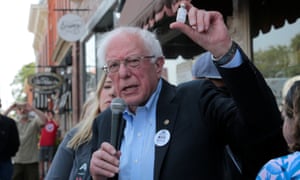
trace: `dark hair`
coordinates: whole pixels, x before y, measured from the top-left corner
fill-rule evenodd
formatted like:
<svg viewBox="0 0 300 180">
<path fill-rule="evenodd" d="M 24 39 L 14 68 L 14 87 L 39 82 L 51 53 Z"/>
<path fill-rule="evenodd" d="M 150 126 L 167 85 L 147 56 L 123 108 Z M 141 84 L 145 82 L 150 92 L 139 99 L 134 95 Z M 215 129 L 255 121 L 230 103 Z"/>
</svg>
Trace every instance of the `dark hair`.
<svg viewBox="0 0 300 180">
<path fill-rule="evenodd" d="M 290 146 L 290 148 L 292 151 L 296 151 L 300 150 L 300 79 L 299 81 L 295 81 L 288 91 L 286 96 L 285 99 L 284 109 L 286 116 L 290 119 L 287 121 L 294 121 L 294 128 L 292 133 L 295 141 L 293 145 L 292 143 Z"/>
<path fill-rule="evenodd" d="M 294 102 L 293 102 L 295 99 L 295 93 L 296 89 L 300 87 L 300 81 L 295 81 L 289 89 L 285 97 L 285 105 L 284 109 L 286 113 L 286 114 L 289 118 L 293 118 L 293 117 Z"/>
</svg>

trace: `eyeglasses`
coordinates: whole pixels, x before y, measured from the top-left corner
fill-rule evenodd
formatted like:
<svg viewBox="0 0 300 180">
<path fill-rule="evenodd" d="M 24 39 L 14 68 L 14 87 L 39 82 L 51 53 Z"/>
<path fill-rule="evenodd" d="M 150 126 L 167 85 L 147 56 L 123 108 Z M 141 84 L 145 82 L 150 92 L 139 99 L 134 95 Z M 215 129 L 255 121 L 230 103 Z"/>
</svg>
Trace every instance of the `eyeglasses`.
<svg viewBox="0 0 300 180">
<path fill-rule="evenodd" d="M 121 64 L 123 63 L 126 67 L 130 69 L 134 69 L 138 67 L 140 64 L 142 60 L 146 59 L 150 59 L 156 57 L 154 56 L 131 56 L 133 57 L 128 57 L 122 61 L 120 60 L 106 60 L 108 61 L 107 65 L 104 66 L 103 69 L 106 73 L 114 73 L 118 72 Z"/>
</svg>

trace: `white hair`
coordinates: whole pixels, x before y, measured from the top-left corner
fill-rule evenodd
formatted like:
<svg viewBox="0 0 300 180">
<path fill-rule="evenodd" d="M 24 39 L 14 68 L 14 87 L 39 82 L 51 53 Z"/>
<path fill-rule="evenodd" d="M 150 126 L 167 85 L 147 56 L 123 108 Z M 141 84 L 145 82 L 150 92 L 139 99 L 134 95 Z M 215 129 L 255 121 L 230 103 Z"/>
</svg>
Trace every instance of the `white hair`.
<svg viewBox="0 0 300 180">
<path fill-rule="evenodd" d="M 103 61 L 99 64 L 103 65 L 105 62 L 107 47 L 112 39 L 117 36 L 121 34 L 124 35 L 133 35 L 138 37 L 143 43 L 146 50 L 152 55 L 156 57 L 162 57 L 163 55 L 162 48 L 160 43 L 155 34 L 147 30 L 139 28 L 140 27 L 122 26 L 124 27 L 119 27 L 112 30 L 103 34 L 103 38 L 101 39 L 98 47 L 97 56 L 100 61 Z M 151 62 L 155 62 L 157 58 L 153 58 Z"/>
</svg>

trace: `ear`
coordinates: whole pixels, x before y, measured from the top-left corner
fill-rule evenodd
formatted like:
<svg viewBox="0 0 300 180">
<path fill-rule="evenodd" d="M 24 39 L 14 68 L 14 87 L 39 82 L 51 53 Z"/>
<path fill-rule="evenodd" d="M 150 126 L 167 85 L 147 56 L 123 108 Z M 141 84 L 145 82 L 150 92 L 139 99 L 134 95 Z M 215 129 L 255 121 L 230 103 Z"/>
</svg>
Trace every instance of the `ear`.
<svg viewBox="0 0 300 180">
<path fill-rule="evenodd" d="M 156 69 L 157 69 L 157 73 L 161 74 L 162 72 L 162 71 L 165 61 L 164 57 L 158 57 L 155 63 Z"/>
</svg>

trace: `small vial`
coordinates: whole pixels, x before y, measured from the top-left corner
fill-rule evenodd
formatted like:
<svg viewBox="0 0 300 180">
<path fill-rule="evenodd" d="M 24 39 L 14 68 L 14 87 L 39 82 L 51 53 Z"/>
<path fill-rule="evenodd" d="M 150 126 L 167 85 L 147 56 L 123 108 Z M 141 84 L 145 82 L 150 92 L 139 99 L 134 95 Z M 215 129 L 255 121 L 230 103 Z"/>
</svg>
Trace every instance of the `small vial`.
<svg viewBox="0 0 300 180">
<path fill-rule="evenodd" d="M 183 3 L 181 3 L 179 8 L 178 9 L 177 14 L 176 21 L 179 22 L 185 23 L 186 19 L 187 11 L 185 7 L 185 4 Z"/>
</svg>

